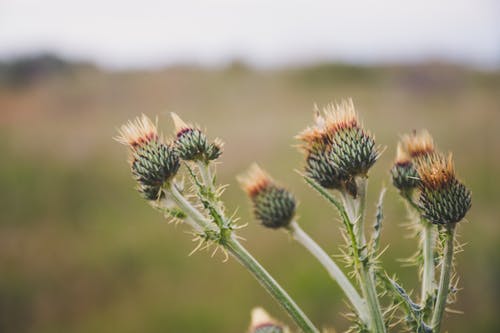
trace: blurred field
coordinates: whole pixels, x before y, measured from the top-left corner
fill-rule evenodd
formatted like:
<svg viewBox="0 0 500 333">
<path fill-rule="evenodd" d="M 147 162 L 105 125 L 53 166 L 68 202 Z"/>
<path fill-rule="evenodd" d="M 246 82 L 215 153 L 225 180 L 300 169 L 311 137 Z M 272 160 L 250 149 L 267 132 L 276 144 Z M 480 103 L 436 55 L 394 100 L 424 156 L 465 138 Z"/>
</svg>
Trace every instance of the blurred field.
<svg viewBox="0 0 500 333">
<path fill-rule="evenodd" d="M 206 127 L 211 137 L 221 137 L 227 143 L 218 174 L 220 181 L 231 185 L 225 195 L 229 210 L 238 208 L 244 222 L 251 222 L 240 234 L 245 237 L 247 246 L 291 293 L 315 322 L 343 331 L 348 325 L 340 313 L 347 311 L 340 292 L 317 263 L 282 232 L 270 232 L 252 222 L 247 201 L 234 178 L 255 160 L 295 191 L 300 199 L 299 215 L 303 226 L 332 253 L 338 253 L 339 233 L 335 214 L 301 180 L 293 170 L 301 167 L 302 157 L 295 149 L 293 136 L 311 122 L 313 103 L 323 104 L 351 95 L 364 122 L 387 150 L 372 171 L 370 194 L 373 203 L 383 183 L 389 186 L 382 243 L 391 245 L 383 260 L 389 272 L 397 272 L 406 288 L 417 287 L 414 267 L 401 268 L 397 259 L 407 257 L 414 252 L 415 241 L 405 238 L 405 212 L 396 192 L 390 186 L 388 172 L 399 135 L 413 129 L 428 127 L 442 150 L 453 150 L 458 172 L 473 191 L 473 207 L 466 222 L 460 225 L 461 238 L 467 245 L 458 258 L 462 289 L 454 308 L 465 314 L 448 314 L 445 325 L 449 332 L 498 332 L 500 301 L 500 231 L 498 203 L 500 199 L 500 73 L 482 72 L 445 64 L 431 64 L 369 68 L 330 64 L 278 70 L 252 70 L 237 62 L 227 68 L 210 70 L 187 66 L 153 71 L 106 72 L 89 65 L 72 65 L 48 62 L 45 66 L 0 66 L 0 328 L 0 332 L 40 332 L 95 333 L 118 332 L 234 333 L 246 330 L 250 308 L 261 304 L 280 319 L 288 319 L 245 270 L 232 260 L 222 264 L 222 256 L 210 257 L 210 252 L 187 256 L 194 246 L 182 226 L 169 225 L 136 194 L 127 166 L 125 149 L 112 140 L 118 125 L 141 113 L 159 117 L 159 123 L 165 133 L 171 133 L 170 110 Z"/>
</svg>

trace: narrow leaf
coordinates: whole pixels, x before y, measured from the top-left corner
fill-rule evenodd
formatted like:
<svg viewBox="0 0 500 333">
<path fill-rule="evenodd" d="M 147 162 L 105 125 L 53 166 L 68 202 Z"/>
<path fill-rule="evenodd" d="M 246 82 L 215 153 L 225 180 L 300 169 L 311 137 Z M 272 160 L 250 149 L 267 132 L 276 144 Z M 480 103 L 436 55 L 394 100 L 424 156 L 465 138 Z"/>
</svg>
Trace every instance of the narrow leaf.
<svg viewBox="0 0 500 333">
<path fill-rule="evenodd" d="M 371 243 L 371 257 L 374 258 L 377 256 L 377 252 L 379 251 L 382 222 L 384 217 L 383 212 L 383 202 L 387 188 L 383 187 L 380 193 L 379 198 L 377 205 L 376 214 L 373 226 L 373 230 L 370 243 Z"/>
<path fill-rule="evenodd" d="M 423 321 L 423 314 L 421 306 L 414 302 L 404 288 L 400 285 L 393 279 L 389 277 L 386 273 L 377 274 L 380 279 L 384 284 L 387 290 L 394 299 L 398 301 L 403 305 L 406 316 L 405 318 L 407 323 L 410 327 L 414 328 L 417 333 L 432 333 L 432 329 Z"/>
</svg>

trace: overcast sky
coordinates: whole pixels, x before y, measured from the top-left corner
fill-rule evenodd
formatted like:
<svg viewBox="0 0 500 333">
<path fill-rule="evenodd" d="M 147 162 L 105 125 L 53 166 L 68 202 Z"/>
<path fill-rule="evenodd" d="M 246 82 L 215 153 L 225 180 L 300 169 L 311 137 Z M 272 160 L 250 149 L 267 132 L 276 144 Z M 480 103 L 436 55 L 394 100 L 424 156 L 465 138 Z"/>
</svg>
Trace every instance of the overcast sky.
<svg viewBox="0 0 500 333">
<path fill-rule="evenodd" d="M 138 0 L 0 0 L 0 58 L 32 52 L 51 51 L 70 57 L 93 60 L 104 66 L 117 68 L 130 67 L 147 67 L 176 63 L 198 63 L 208 65 L 224 64 L 232 59 L 241 59 L 257 66 L 276 66 L 327 60 L 363 63 L 420 61 L 430 59 L 445 59 L 486 67 L 500 67 L 500 0 L 355 0 L 348 1 L 240 0 L 180 0 L 176 1 Z"/>
</svg>

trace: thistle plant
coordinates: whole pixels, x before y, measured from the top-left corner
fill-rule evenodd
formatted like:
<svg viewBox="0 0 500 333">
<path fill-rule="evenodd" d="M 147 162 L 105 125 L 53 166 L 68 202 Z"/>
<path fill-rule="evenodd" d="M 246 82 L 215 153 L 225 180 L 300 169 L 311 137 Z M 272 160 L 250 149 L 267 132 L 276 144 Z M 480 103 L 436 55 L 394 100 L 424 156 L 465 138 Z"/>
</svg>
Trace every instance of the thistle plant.
<svg viewBox="0 0 500 333">
<path fill-rule="evenodd" d="M 299 224 L 296 196 L 255 163 L 238 181 L 250 199 L 255 219 L 268 230 L 281 230 L 287 233 L 318 261 L 344 294 L 348 302 L 352 321 L 351 332 L 384 333 L 403 325 L 410 332 L 425 333 L 440 333 L 445 308 L 452 300 L 456 285 L 453 261 L 457 246 L 455 237 L 458 222 L 462 221 L 471 206 L 471 193 L 456 175 L 451 155 L 438 151 L 428 131 L 415 132 L 403 136 L 397 146 L 397 156 L 389 173 L 395 188 L 400 194 L 409 213 L 411 228 L 418 239 L 419 249 L 410 261 L 417 266 L 421 282 L 419 299 L 415 299 L 398 281 L 382 267 L 381 257 L 386 247 L 381 247 L 380 241 L 383 219 L 383 200 L 386 189 L 381 189 L 371 233 L 367 234 L 366 199 L 370 171 L 383 151 L 371 133 L 364 128 L 355 110 L 351 99 L 315 111 L 313 124 L 297 135 L 300 150 L 305 156 L 303 171 L 298 172 L 310 188 L 329 203 L 340 220 L 340 231 L 345 241 L 341 249 L 345 265 L 340 266 L 331 255 L 313 240 Z M 281 306 L 294 322 L 296 331 L 308 333 L 320 332 L 292 298 L 243 245 L 238 234 L 244 225 L 239 224 L 235 213 L 228 213 L 223 201 L 225 185 L 216 184 L 215 167 L 224 147 L 220 139 L 211 140 L 201 127 L 184 122 L 179 116 L 171 114 L 176 130 L 172 139 L 158 133 L 157 125 L 144 115 L 120 128 L 117 140 L 128 146 L 130 167 L 139 192 L 146 201 L 170 220 L 187 225 L 198 243 L 194 250 L 212 248 L 214 255 L 219 249 L 227 261 L 231 256 L 248 270 Z M 285 333 L 293 331 L 270 316 L 260 307 L 252 311 L 252 321 L 248 333 Z M 190 184 L 185 184 L 186 175 Z"/>
</svg>

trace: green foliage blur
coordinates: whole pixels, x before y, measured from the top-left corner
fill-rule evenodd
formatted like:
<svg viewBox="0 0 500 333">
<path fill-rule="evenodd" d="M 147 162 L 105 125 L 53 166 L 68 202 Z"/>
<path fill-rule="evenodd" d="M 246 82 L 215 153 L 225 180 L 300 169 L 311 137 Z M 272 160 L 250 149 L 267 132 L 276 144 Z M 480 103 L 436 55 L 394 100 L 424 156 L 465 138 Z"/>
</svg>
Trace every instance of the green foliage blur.
<svg viewBox="0 0 500 333">
<path fill-rule="evenodd" d="M 204 251 L 188 256 L 195 245 L 182 225 L 169 225 L 136 193 L 127 162 L 126 148 L 113 141 L 118 126 L 141 113 L 156 117 L 164 134 L 173 135 L 170 111 L 207 129 L 210 138 L 220 137 L 227 143 L 218 168 L 218 182 L 231 184 L 225 195 L 229 212 L 237 209 L 247 227 L 239 232 L 249 249 L 289 292 L 317 324 L 343 331 L 349 326 L 342 314 L 348 311 L 339 289 L 316 262 L 284 233 L 263 228 L 252 219 L 248 202 L 234 178 L 255 161 L 295 192 L 300 201 L 298 210 L 302 226 L 332 254 L 339 254 L 340 237 L 337 216 L 294 172 L 304 165 L 293 136 L 312 122 L 313 103 L 320 105 L 352 96 L 365 126 L 375 134 L 378 143 L 388 148 L 371 171 L 368 214 L 374 215 L 375 201 L 382 186 L 387 186 L 382 246 L 390 245 L 382 259 L 388 272 L 397 273 L 404 287 L 419 293 L 416 267 L 402 267 L 399 260 L 413 255 L 417 241 L 408 237 L 404 205 L 391 185 L 388 172 L 395 154 L 396 143 L 400 135 L 414 129 L 428 128 L 442 151 L 453 151 L 458 174 L 473 191 L 473 208 L 458 229 L 464 247 L 457 260 L 461 288 L 457 302 L 450 307 L 464 314 L 447 313 L 444 326 L 449 332 L 495 332 L 500 326 L 498 315 L 500 307 L 500 231 L 498 203 L 500 199 L 500 73 L 479 71 L 439 62 L 405 66 L 364 67 L 336 64 L 323 64 L 301 68 L 256 70 L 237 62 L 219 70 L 185 66 L 149 71 L 105 71 L 88 64 L 71 64 L 45 57 L 40 65 L 35 57 L 28 61 L 0 65 L 0 332 L 74 333 L 143 332 L 199 333 L 204 332 L 233 333 L 246 331 L 251 308 L 261 305 L 281 321 L 289 319 L 244 269 L 231 259 L 224 264 L 222 255 Z"/>
</svg>

